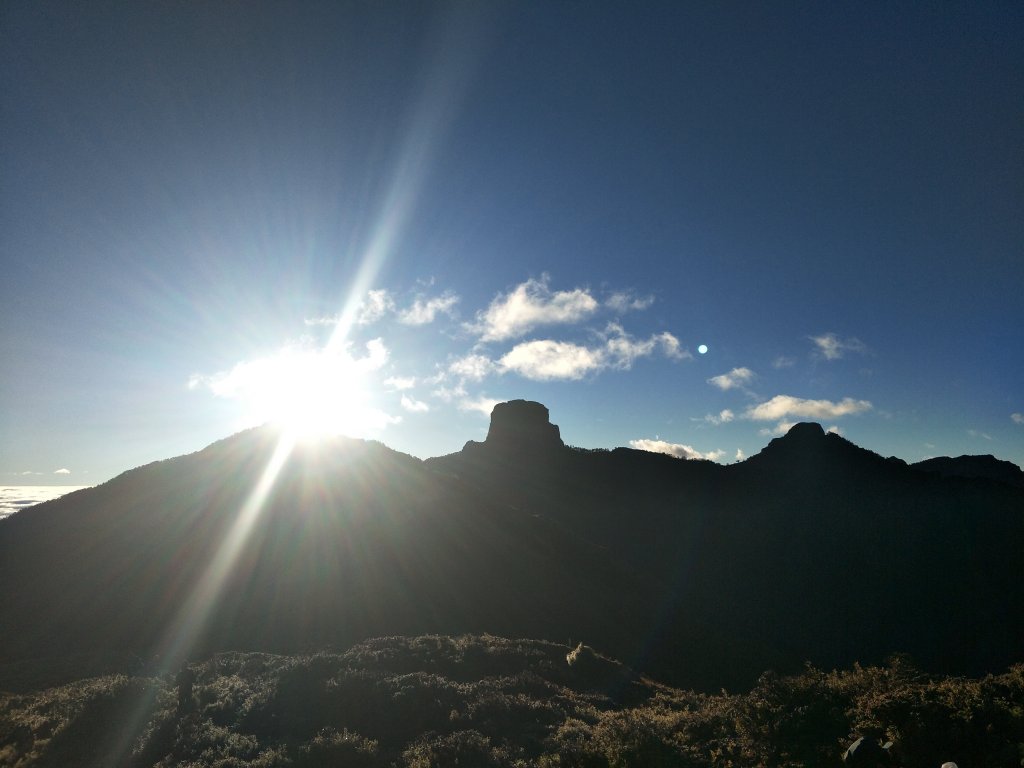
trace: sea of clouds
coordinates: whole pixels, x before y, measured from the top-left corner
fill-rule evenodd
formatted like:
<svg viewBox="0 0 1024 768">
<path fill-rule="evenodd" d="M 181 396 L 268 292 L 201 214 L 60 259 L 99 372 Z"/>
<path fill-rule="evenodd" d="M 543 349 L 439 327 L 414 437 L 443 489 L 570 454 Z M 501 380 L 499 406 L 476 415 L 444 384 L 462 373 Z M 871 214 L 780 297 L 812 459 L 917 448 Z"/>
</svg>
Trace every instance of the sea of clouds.
<svg viewBox="0 0 1024 768">
<path fill-rule="evenodd" d="M 54 499 L 69 493 L 90 486 L 0 486 L 0 520 L 33 505 Z"/>
</svg>

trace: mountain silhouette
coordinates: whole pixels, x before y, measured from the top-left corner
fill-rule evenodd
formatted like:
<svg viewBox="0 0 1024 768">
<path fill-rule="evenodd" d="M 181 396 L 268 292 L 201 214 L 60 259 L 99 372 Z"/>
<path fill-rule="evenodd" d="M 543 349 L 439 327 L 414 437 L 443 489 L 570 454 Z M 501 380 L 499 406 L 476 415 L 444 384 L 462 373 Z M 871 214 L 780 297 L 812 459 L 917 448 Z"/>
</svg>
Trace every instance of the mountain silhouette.
<svg viewBox="0 0 1024 768">
<path fill-rule="evenodd" d="M 936 457 L 912 464 L 911 466 L 922 471 L 931 472 L 949 477 L 995 480 L 1020 488 L 1024 488 L 1024 471 L 1013 463 L 998 459 L 991 455 L 964 455 L 956 458 L 944 457 Z"/>
<path fill-rule="evenodd" d="M 513 464 L 488 445 L 471 443 L 458 453 L 426 462 L 471 481 L 487 497 L 513 499 L 518 509 L 554 520 L 606 549 L 610 558 L 633 571 L 654 574 L 664 586 L 663 619 L 649 639 L 648 665 L 679 683 L 750 680 L 765 668 L 792 668 L 807 659 L 832 667 L 879 660 L 894 652 L 908 653 L 927 668 L 956 674 L 996 669 L 1022 657 L 1024 628 L 1024 493 L 1006 483 L 925 473 L 862 448 L 814 423 L 798 424 L 746 461 L 727 466 L 630 450 L 584 451 L 567 448 L 555 455 L 523 455 Z M 712 673 L 696 672 L 704 661 Z"/>
<path fill-rule="evenodd" d="M 668 683 L 710 689 L 750 686 L 763 670 L 795 671 L 807 660 L 826 667 L 879 661 L 893 653 L 908 653 L 927 670 L 978 674 L 1021 660 L 1024 631 L 1024 490 L 997 479 L 950 477 L 881 457 L 813 424 L 799 424 L 744 462 L 727 466 L 628 449 L 584 450 L 566 446 L 543 404 L 514 400 L 495 407 L 487 438 L 448 456 L 421 461 L 377 443 L 340 438 L 281 451 L 282 436 L 268 427 L 240 433 L 192 454 L 140 467 L 103 484 L 21 512 L 0 523 L 0 689 L 25 688 L 138 665 L 165 669 L 218 650 L 300 652 L 388 635 L 484 633 L 576 643 L 582 641 Z"/>
</svg>

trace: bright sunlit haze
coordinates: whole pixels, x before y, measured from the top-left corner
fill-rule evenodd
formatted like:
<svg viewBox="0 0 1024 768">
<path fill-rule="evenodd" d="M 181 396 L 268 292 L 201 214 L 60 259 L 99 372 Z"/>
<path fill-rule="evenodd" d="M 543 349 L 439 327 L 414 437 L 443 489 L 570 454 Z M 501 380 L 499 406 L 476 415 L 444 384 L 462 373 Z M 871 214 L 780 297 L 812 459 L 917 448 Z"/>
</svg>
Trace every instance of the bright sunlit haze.
<svg viewBox="0 0 1024 768">
<path fill-rule="evenodd" d="M 133 466 L 193 451 L 246 427 L 275 423 L 296 441 L 338 434 L 375 439 L 416 457 L 442 456 L 484 436 L 493 404 L 518 397 L 545 403 L 567 444 L 587 447 L 628 446 L 727 463 L 749 457 L 796 422 L 815 421 L 876 452 L 915 461 L 939 455 L 990 454 L 1024 465 L 1024 197 L 1021 148 L 1024 12 L 1019 5 L 626 8 L 616 4 L 246 5 L 45 6 L 13 2 L 0 11 L 1 175 L 0 220 L 0 484 L 93 486 Z"/>
</svg>

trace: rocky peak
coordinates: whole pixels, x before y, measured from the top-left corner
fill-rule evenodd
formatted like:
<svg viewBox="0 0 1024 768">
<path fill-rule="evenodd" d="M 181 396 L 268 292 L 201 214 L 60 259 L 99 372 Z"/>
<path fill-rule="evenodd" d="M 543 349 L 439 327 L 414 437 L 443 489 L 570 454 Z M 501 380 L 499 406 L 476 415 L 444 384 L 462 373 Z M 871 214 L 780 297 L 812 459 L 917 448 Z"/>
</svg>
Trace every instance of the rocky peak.
<svg viewBox="0 0 1024 768">
<path fill-rule="evenodd" d="M 488 447 L 516 451 L 531 451 L 556 449 L 564 446 L 558 426 L 550 423 L 548 410 L 542 403 L 520 399 L 497 404 L 492 411 L 490 425 L 485 443 Z"/>
<path fill-rule="evenodd" d="M 819 423 L 811 422 L 802 422 L 796 424 L 791 427 L 784 437 L 785 441 L 800 442 L 810 442 L 820 440 L 826 434 L 823 428 Z"/>
<path fill-rule="evenodd" d="M 820 424 L 811 421 L 794 424 L 784 436 L 772 439 L 766 447 L 755 457 L 755 464 L 766 462 L 774 464 L 788 465 L 795 460 L 803 462 L 812 457 L 821 457 L 831 446 L 830 437 L 837 437 L 826 433 Z"/>
</svg>

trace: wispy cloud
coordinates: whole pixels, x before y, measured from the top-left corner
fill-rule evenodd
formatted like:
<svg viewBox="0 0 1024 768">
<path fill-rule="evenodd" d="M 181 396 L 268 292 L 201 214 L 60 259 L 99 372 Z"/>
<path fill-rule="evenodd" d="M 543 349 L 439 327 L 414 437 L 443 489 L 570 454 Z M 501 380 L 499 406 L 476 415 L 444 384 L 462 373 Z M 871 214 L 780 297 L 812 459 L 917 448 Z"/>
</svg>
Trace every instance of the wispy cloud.
<svg viewBox="0 0 1024 768">
<path fill-rule="evenodd" d="M 754 372 L 748 368 L 744 367 L 739 367 L 731 370 L 730 372 L 709 378 L 706 382 L 724 391 L 730 390 L 736 388 L 743 388 L 752 381 L 755 376 Z"/>
<path fill-rule="evenodd" d="M 632 311 L 641 311 L 647 309 L 654 303 L 655 299 L 653 295 L 643 296 L 638 297 L 633 293 L 629 291 L 613 292 L 605 301 L 605 306 L 620 314 Z"/>
<path fill-rule="evenodd" d="M 715 450 L 707 452 L 701 452 L 688 445 L 672 443 L 657 439 L 638 439 L 629 441 L 630 446 L 636 449 L 656 453 L 661 453 L 684 459 L 703 459 L 716 461 L 726 454 L 723 450 Z"/>
<path fill-rule="evenodd" d="M 472 381 L 480 381 L 497 370 L 498 366 L 489 358 L 480 354 L 470 354 L 453 361 L 448 368 L 449 372 L 460 379 Z"/>
<path fill-rule="evenodd" d="M 439 313 L 450 315 L 460 298 L 454 294 L 449 292 L 429 299 L 417 298 L 410 307 L 398 313 L 398 321 L 407 325 L 425 325 L 433 322 Z"/>
<path fill-rule="evenodd" d="M 383 386 L 389 390 L 394 391 L 402 391 L 414 388 L 417 381 L 415 377 L 389 377 L 382 381 Z"/>
<path fill-rule="evenodd" d="M 754 420 L 771 421 L 797 418 L 832 419 L 865 412 L 872 409 L 872 405 L 869 401 L 846 398 L 838 402 L 823 400 L 804 399 L 785 395 L 777 395 L 769 400 L 751 407 L 745 413 L 746 417 Z"/>
<path fill-rule="evenodd" d="M 700 420 L 713 425 L 719 425 L 733 421 L 735 419 L 735 415 L 733 411 L 729 409 L 724 409 L 717 415 L 711 414 L 707 414 Z"/>
<path fill-rule="evenodd" d="M 841 359 L 848 352 L 863 353 L 867 351 L 866 345 L 857 338 L 840 339 L 836 334 L 830 332 L 822 335 L 809 337 L 814 344 L 819 354 L 827 360 Z"/>
<path fill-rule="evenodd" d="M 1013 413 L 1009 416 L 1013 422 L 1017 424 L 1024 424 L 1024 414 L 1020 413 Z"/>
<path fill-rule="evenodd" d="M 548 285 L 549 278 L 545 275 L 539 280 L 531 279 L 517 286 L 507 294 L 499 294 L 484 311 L 477 313 L 476 322 L 467 325 L 467 329 L 479 335 L 481 341 L 499 341 L 519 337 L 536 327 L 544 325 L 576 323 L 591 317 L 600 306 L 588 290 L 579 288 L 567 291 L 552 292 Z"/>
<path fill-rule="evenodd" d="M 993 440 L 992 436 L 984 432 L 972 429 L 968 429 L 967 432 L 970 437 L 975 438 L 980 438 L 989 441 Z"/>
<path fill-rule="evenodd" d="M 454 386 L 450 387 L 446 386 L 440 386 L 433 390 L 431 394 L 445 403 L 449 403 L 457 399 L 466 397 L 468 393 L 463 383 L 459 382 Z"/>
<path fill-rule="evenodd" d="M 775 370 L 792 367 L 796 362 L 793 358 L 785 356 L 778 356 L 772 361 L 772 366 Z"/>
<path fill-rule="evenodd" d="M 601 336 L 605 341 L 603 352 L 609 366 L 621 369 L 629 369 L 636 359 L 649 356 L 659 349 L 666 357 L 676 360 L 693 357 L 688 351 L 682 350 L 679 339 L 667 332 L 656 334 L 643 341 L 627 333 L 619 323 L 609 323 L 605 331 Z"/>
<path fill-rule="evenodd" d="M 429 404 L 405 395 L 401 396 L 400 404 L 404 410 L 414 413 L 422 413 L 430 410 Z"/>
<path fill-rule="evenodd" d="M 475 398 L 464 398 L 458 404 L 459 410 L 471 412 L 477 412 L 489 418 L 495 406 L 501 401 L 483 396 Z"/>
<path fill-rule="evenodd" d="M 734 459 L 736 461 L 742 461 L 746 458 L 745 454 L 743 450 L 738 448 L 736 451 Z"/>
<path fill-rule="evenodd" d="M 53 474 L 66 475 L 67 475 L 71 474 L 71 470 L 70 470 L 66 468 L 61 468 L 54 471 Z"/>
<path fill-rule="evenodd" d="M 304 324 L 307 326 L 332 326 L 337 325 L 341 318 L 337 313 L 336 315 L 330 315 L 306 318 L 304 320 Z"/>
<path fill-rule="evenodd" d="M 417 296 L 409 306 L 403 309 L 399 308 L 394 294 L 385 289 L 370 289 L 361 300 L 355 313 L 355 321 L 358 326 L 366 326 L 375 324 L 387 316 L 394 315 L 400 323 L 413 326 L 425 325 L 433 322 L 440 314 L 453 315 L 455 306 L 459 301 L 459 296 L 449 291 L 434 297 Z M 341 314 L 306 318 L 304 322 L 308 326 L 336 325 L 343 319 Z"/>
<path fill-rule="evenodd" d="M 368 325 L 376 322 L 395 309 L 394 299 L 386 289 L 373 289 L 368 291 L 359 308 L 356 321 L 360 325 Z"/>
</svg>

